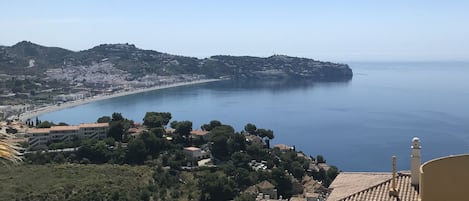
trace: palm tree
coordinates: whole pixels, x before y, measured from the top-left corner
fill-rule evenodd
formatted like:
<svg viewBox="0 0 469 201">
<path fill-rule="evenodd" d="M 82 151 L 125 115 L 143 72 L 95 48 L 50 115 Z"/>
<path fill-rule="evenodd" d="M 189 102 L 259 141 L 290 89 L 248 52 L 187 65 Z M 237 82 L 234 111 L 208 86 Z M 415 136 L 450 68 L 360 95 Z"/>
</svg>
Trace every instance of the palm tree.
<svg viewBox="0 0 469 201">
<path fill-rule="evenodd" d="M 15 163 L 22 161 L 21 155 L 22 157 L 22 155 L 19 151 L 21 148 L 11 141 L 12 137 L 10 134 L 5 133 L 0 130 L 0 161 L 5 164 L 5 161 L 9 161 Z"/>
</svg>

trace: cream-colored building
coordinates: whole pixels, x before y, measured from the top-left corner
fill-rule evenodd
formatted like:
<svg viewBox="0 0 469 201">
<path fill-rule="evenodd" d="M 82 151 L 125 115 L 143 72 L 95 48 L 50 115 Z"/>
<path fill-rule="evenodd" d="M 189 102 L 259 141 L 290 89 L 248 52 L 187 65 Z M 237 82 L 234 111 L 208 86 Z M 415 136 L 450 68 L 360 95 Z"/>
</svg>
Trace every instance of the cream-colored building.
<svg viewBox="0 0 469 201">
<path fill-rule="evenodd" d="M 444 157 L 428 161 L 422 165 L 420 159 L 421 146 L 419 138 L 413 138 L 411 146 L 411 171 L 395 172 L 391 173 L 387 172 L 371 173 L 373 172 L 343 172 L 339 174 L 330 186 L 332 191 L 326 201 L 469 201 L 468 191 L 469 187 L 469 154 Z"/>
<path fill-rule="evenodd" d="M 210 153 L 209 153 L 202 149 L 197 147 L 194 147 L 190 146 L 192 147 L 185 147 L 184 149 L 184 153 L 185 153 L 193 158 L 198 160 L 208 158 L 210 158 Z"/>
<path fill-rule="evenodd" d="M 432 160 L 425 163 L 420 167 L 420 195 L 422 201 L 439 201 L 443 200 L 460 201 L 465 201 L 469 200 L 469 154 L 462 155 L 458 155 L 445 157 Z"/>
<path fill-rule="evenodd" d="M 26 136 L 28 139 L 29 148 L 33 148 L 42 145 L 46 145 L 50 143 L 59 142 L 70 140 L 74 138 L 74 137 L 81 138 L 102 139 L 106 138 L 109 127 L 109 123 L 85 123 L 77 126 L 53 126 L 50 128 L 31 128 L 26 131 Z"/>
</svg>

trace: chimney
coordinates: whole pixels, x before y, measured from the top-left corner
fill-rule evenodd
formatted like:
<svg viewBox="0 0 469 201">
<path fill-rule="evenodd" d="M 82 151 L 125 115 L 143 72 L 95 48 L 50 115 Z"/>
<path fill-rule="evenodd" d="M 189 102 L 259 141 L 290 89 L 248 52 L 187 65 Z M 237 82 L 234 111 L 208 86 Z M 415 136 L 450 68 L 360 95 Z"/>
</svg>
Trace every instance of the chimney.
<svg viewBox="0 0 469 201">
<path fill-rule="evenodd" d="M 412 139 L 412 143 L 411 150 L 412 148 L 411 163 L 411 184 L 417 186 L 419 185 L 420 168 L 421 162 L 421 149 L 420 142 L 419 138 L 415 137 Z"/>
<path fill-rule="evenodd" d="M 396 174 L 397 170 L 396 165 L 396 156 L 392 156 L 392 181 L 391 179 L 392 184 L 390 189 L 389 190 L 389 195 L 394 197 L 398 197 L 399 192 L 397 186 L 397 181 Z"/>
</svg>

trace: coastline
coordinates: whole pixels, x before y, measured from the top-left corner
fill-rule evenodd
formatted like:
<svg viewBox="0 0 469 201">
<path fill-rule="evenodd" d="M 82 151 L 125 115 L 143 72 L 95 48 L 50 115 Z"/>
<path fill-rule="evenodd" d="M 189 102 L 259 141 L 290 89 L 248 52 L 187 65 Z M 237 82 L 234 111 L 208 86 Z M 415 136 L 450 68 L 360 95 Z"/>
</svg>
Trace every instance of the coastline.
<svg viewBox="0 0 469 201">
<path fill-rule="evenodd" d="M 225 80 L 226 79 L 201 79 L 203 80 L 198 80 L 187 82 L 183 82 L 165 85 L 161 85 L 145 88 L 137 89 L 130 91 L 121 91 L 110 94 L 102 94 L 87 98 L 73 101 L 66 102 L 56 106 L 56 104 L 38 108 L 33 110 L 27 111 L 19 115 L 18 119 L 24 122 L 28 119 L 31 119 L 41 115 L 73 107 L 86 104 L 108 99 L 125 96 L 141 93 L 158 90 L 177 87 L 184 86 L 213 82 Z"/>
</svg>

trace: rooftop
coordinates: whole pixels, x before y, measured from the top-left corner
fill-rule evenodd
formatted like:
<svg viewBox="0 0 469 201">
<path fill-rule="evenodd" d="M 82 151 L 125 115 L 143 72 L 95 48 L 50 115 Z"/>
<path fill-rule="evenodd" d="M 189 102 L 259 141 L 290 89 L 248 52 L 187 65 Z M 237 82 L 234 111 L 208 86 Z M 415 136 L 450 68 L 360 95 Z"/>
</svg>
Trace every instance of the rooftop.
<svg viewBox="0 0 469 201">
<path fill-rule="evenodd" d="M 79 127 L 83 128 L 87 128 L 94 127 L 92 128 L 99 127 L 108 127 L 109 125 L 109 123 L 83 123 L 79 125 Z"/>
<path fill-rule="evenodd" d="M 103 127 L 107 127 L 110 125 L 107 123 L 84 123 L 77 126 L 53 126 L 50 128 L 31 128 L 27 129 L 27 133 L 36 134 L 41 134 L 48 133 L 52 131 L 73 131 L 78 130 L 81 128 L 90 128 Z"/>
<path fill-rule="evenodd" d="M 78 126 L 53 126 L 48 130 L 53 131 L 67 131 L 74 130 L 78 130 L 81 128 Z"/>
<path fill-rule="evenodd" d="M 209 133 L 208 131 L 198 130 L 192 130 L 190 133 L 190 134 L 199 136 L 203 136 Z"/>
<path fill-rule="evenodd" d="M 269 182 L 265 180 L 255 185 L 260 189 L 270 189 L 275 188 L 275 186 Z"/>
<path fill-rule="evenodd" d="M 287 145 L 283 144 L 276 144 L 275 146 L 274 144 L 274 149 L 275 147 L 280 149 L 281 150 L 291 150 L 291 147 Z"/>
<path fill-rule="evenodd" d="M 184 150 L 193 151 L 197 151 L 202 150 L 200 148 L 196 147 L 185 147 Z"/>
<path fill-rule="evenodd" d="M 392 173 L 352 172 L 344 172 L 339 174 L 330 187 L 333 189 L 327 201 L 360 201 L 364 200 L 369 201 L 417 201 L 419 196 L 418 190 L 411 185 L 410 174 L 404 173 L 398 173 L 396 179 L 397 187 L 399 191 L 398 196 L 394 197 L 389 195 L 389 190 L 392 184 Z"/>
<path fill-rule="evenodd" d="M 50 129 L 48 128 L 31 128 L 26 131 L 29 133 L 34 134 L 49 133 Z"/>
</svg>

